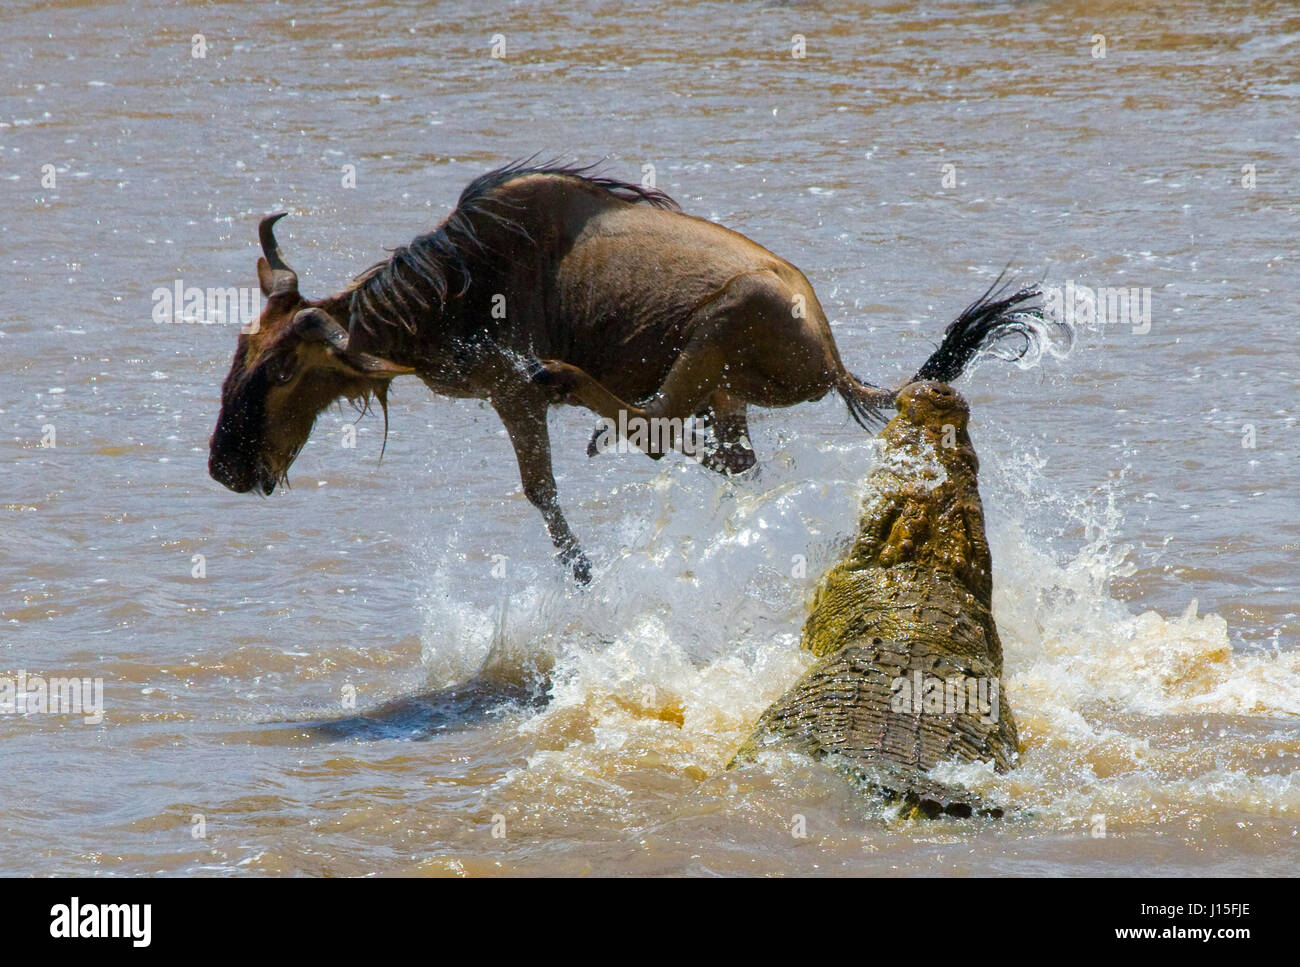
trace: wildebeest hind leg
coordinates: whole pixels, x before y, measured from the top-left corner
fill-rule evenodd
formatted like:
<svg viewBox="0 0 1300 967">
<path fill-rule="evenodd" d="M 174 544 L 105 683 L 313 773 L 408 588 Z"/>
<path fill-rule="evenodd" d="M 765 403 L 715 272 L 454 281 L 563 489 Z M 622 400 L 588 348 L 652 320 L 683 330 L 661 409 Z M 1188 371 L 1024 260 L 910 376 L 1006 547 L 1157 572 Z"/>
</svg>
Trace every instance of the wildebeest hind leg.
<svg viewBox="0 0 1300 967">
<path fill-rule="evenodd" d="M 645 406 L 636 406 L 623 401 L 596 379 L 580 368 L 560 361 L 542 360 L 531 381 L 549 393 L 552 401 L 584 406 L 596 413 L 620 431 L 633 436 L 632 442 L 649 456 L 658 460 L 669 449 L 682 449 L 682 434 L 685 423 L 709 394 L 722 367 L 717 347 L 706 345 L 686 348 L 674 364 L 659 391 Z M 597 432 L 588 448 L 589 456 L 598 449 L 596 442 L 602 434 L 603 426 Z M 642 439 L 636 440 L 639 425 Z"/>
<path fill-rule="evenodd" d="M 757 462 L 749 437 L 745 403 L 719 390 L 712 395 L 710 404 L 706 409 L 708 422 L 714 431 L 715 445 L 704 454 L 700 462 L 707 468 L 723 474 L 739 474 L 751 469 Z"/>
</svg>

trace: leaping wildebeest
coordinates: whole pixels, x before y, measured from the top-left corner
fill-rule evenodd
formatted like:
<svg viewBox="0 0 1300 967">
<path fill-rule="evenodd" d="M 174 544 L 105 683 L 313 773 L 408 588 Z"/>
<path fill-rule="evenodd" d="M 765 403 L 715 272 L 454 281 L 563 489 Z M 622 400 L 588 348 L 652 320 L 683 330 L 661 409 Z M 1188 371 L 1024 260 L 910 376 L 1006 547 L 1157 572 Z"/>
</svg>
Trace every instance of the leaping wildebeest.
<svg viewBox="0 0 1300 967">
<path fill-rule="evenodd" d="M 233 491 L 270 493 L 286 476 L 322 409 L 338 399 L 381 404 L 387 426 L 387 389 L 395 376 L 414 373 L 438 394 L 488 400 L 501 418 L 516 453 L 525 496 L 540 510 L 560 559 L 582 584 L 590 580 L 590 566 L 561 510 L 552 471 L 546 412 L 554 404 L 584 405 L 632 440 L 625 427 L 668 424 L 672 432 L 651 435 L 646 453 L 657 460 L 669 448 L 683 449 L 682 423 L 699 416 L 712 431 L 702 464 L 723 473 L 742 473 L 756 462 L 747 438 L 746 407 L 785 407 L 838 391 L 860 424 L 884 423 L 878 414 L 892 406 L 897 392 L 862 382 L 845 369 L 817 295 L 799 269 L 737 232 L 688 214 L 657 190 L 592 175 L 591 170 L 515 163 L 475 178 L 441 226 L 395 250 L 338 294 L 311 301 L 299 293 L 298 277 L 281 255 L 273 231 L 280 214 L 262 219 L 257 274 L 266 302 L 255 331 L 240 334 L 210 446 L 210 475 Z M 1008 293 L 994 286 L 959 316 L 914 379 L 954 380 L 982 347 L 1012 332 L 1031 340 L 1036 286 Z"/>
</svg>

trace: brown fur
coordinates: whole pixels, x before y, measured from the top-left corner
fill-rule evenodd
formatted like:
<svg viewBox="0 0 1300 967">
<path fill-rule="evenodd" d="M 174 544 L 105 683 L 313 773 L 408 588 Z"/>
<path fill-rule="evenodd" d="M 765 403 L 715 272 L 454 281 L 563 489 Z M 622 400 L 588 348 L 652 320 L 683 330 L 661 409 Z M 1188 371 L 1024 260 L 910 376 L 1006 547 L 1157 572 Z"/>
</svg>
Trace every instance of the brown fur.
<svg viewBox="0 0 1300 967">
<path fill-rule="evenodd" d="M 275 243 L 272 218 L 263 221 L 259 278 L 268 300 L 256 334 L 240 337 L 211 448 L 210 470 L 216 479 L 239 492 L 258 486 L 267 493 L 284 478 L 320 410 L 339 397 L 381 400 L 392 376 L 412 371 L 438 394 L 487 399 L 500 415 L 516 452 L 525 495 L 541 512 L 560 557 L 584 583 L 591 572 L 559 506 L 552 472 L 546 414 L 552 404 L 582 405 L 608 420 L 707 417 L 716 440 L 702 463 L 720 472 L 741 473 L 756 462 L 746 439 L 746 406 L 784 407 L 839 391 L 861 423 L 892 403 L 894 393 L 861 383 L 845 369 L 814 291 L 800 270 L 739 233 L 683 213 L 662 193 L 568 169 L 513 165 L 484 175 L 469 186 L 445 223 L 367 271 L 346 291 L 321 301 L 306 301 Z M 951 330 L 944 346 L 959 370 L 991 334 L 1016 328 L 1013 310 L 1028 297 L 1028 289 L 1001 303 L 977 303 L 984 315 L 963 325 L 958 341 Z"/>
</svg>

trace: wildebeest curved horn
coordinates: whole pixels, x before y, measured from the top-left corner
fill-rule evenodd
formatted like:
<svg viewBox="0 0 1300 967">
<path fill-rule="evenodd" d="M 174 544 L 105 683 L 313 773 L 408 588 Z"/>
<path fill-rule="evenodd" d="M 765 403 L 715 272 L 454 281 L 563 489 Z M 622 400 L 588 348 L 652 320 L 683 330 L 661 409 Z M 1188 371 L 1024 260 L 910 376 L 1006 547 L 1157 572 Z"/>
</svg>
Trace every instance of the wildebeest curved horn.
<svg viewBox="0 0 1300 967">
<path fill-rule="evenodd" d="M 324 310 L 318 307 L 309 307 L 301 310 L 294 316 L 292 327 L 300 336 L 306 339 L 328 343 L 341 352 L 346 352 L 348 345 L 348 332 L 340 323 Z"/>
<path fill-rule="evenodd" d="M 263 218 L 259 225 L 259 239 L 264 256 L 274 273 L 275 282 L 274 291 L 280 291 L 298 288 L 298 275 L 282 258 L 274 233 L 274 226 L 277 221 L 286 216 L 288 212 L 279 212 Z"/>
</svg>

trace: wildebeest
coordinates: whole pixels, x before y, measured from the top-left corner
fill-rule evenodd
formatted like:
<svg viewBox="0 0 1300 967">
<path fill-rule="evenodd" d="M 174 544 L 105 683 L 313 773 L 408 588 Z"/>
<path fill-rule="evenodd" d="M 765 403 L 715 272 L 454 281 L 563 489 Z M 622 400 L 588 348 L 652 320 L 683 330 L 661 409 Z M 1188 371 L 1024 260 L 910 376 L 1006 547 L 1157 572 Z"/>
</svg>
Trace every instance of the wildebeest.
<svg viewBox="0 0 1300 967">
<path fill-rule="evenodd" d="M 859 423 L 884 422 L 877 414 L 892 405 L 896 392 L 861 382 L 845 369 L 816 294 L 801 271 L 743 235 L 686 213 L 660 191 L 593 175 L 589 169 L 515 163 L 484 174 L 469 184 L 445 222 L 366 271 L 341 293 L 312 301 L 300 295 L 297 276 L 282 257 L 273 232 L 280 213 L 262 219 L 257 273 L 266 302 L 255 332 L 240 334 L 210 449 L 211 477 L 233 490 L 270 492 L 286 475 L 323 408 L 344 397 L 363 407 L 376 399 L 387 417 L 387 389 L 394 376 L 415 373 L 437 394 L 487 399 L 502 419 L 517 456 L 524 494 L 541 512 L 560 559 L 583 584 L 590 579 L 590 566 L 560 509 L 553 477 L 547 425 L 548 407 L 562 403 L 585 406 L 618 427 L 667 423 L 672 430 L 645 448 L 657 460 L 669 446 L 683 449 L 680 422 L 698 415 L 711 429 L 711 445 L 701 463 L 722 473 L 741 473 L 756 462 L 747 440 L 747 406 L 783 407 L 838 391 Z M 951 323 L 940 346 L 913 378 L 952 381 L 981 348 L 1012 331 L 1030 339 L 1035 287 L 1007 294 L 995 285 Z"/>
</svg>

